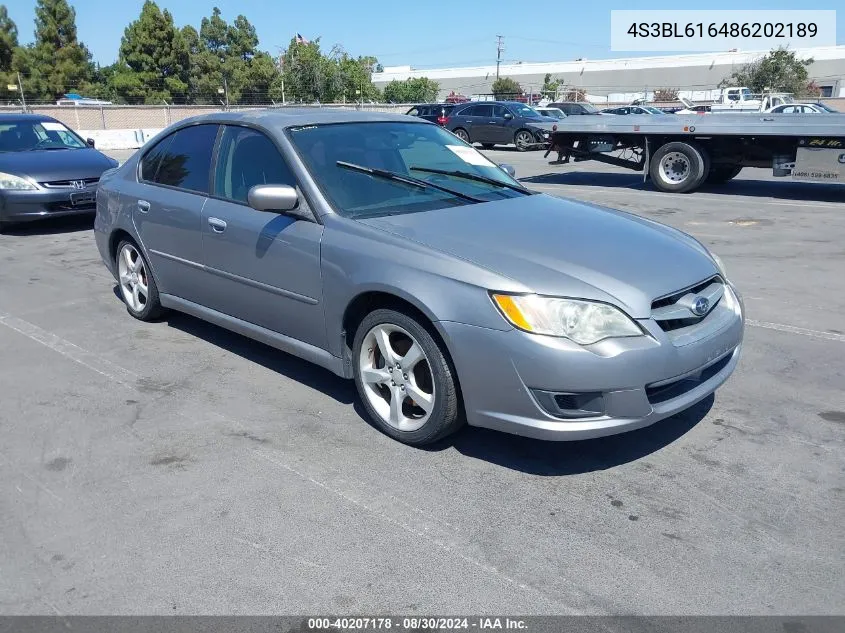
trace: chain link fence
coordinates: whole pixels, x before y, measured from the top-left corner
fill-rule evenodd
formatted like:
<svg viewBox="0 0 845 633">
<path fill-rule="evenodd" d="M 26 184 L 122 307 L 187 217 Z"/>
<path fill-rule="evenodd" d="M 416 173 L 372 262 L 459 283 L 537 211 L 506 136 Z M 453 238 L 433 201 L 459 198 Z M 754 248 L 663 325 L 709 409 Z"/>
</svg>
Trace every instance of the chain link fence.
<svg viewBox="0 0 845 633">
<path fill-rule="evenodd" d="M 189 117 L 224 110 L 218 106 L 182 106 L 178 105 L 166 106 L 125 106 L 119 105 L 85 106 L 32 105 L 26 108 L 26 112 L 50 116 L 76 130 L 159 129 Z M 311 108 L 327 108 L 404 114 L 413 104 L 332 104 L 326 105 L 231 107 L 227 111 L 243 111 L 264 109 Z M 0 113 L 19 113 L 24 111 L 21 106 L 0 106 Z"/>
</svg>

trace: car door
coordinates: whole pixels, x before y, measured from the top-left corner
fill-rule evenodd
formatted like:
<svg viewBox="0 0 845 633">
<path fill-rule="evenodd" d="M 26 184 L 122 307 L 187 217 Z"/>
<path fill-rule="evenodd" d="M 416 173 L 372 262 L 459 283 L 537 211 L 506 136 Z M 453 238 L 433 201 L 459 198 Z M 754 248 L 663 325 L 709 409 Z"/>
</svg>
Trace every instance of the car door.
<svg viewBox="0 0 845 633">
<path fill-rule="evenodd" d="M 213 169 L 212 194 L 203 210 L 202 233 L 203 262 L 209 274 L 208 307 L 223 313 L 322 348 L 326 347 L 326 335 L 323 316 L 320 262 L 320 244 L 323 228 L 321 224 L 285 214 L 255 210 L 248 205 L 247 196 L 251 187 L 264 184 L 283 184 L 297 187 L 297 182 L 276 144 L 260 130 L 226 124 L 221 133 Z M 300 192 L 300 207 L 308 206 Z"/>
<path fill-rule="evenodd" d="M 473 115 L 471 124 L 470 135 L 472 141 L 480 143 L 491 143 L 495 142 L 492 128 L 496 123 L 492 120 L 493 114 L 493 108 L 492 104 L 478 104 L 473 107 Z"/>
<path fill-rule="evenodd" d="M 470 106 L 460 109 L 449 122 L 448 127 L 451 131 L 453 131 L 458 128 L 462 128 L 467 131 L 473 141 L 475 140 L 471 135 L 471 130 L 475 116 L 474 115 L 476 106 Z"/>
<path fill-rule="evenodd" d="M 518 125 L 518 121 L 515 114 L 504 106 L 498 104 L 493 106 L 493 115 L 490 120 L 489 131 L 492 139 L 491 142 L 502 144 L 514 143 L 514 134 Z M 511 113 L 511 118 L 509 119 L 504 116 Z"/>
<path fill-rule="evenodd" d="M 156 279 L 160 293 L 174 295 L 194 302 L 199 298 L 204 279 L 202 268 L 202 210 L 209 193 L 211 157 L 218 130 L 218 124 L 202 124 L 181 128 L 158 142 L 142 155 L 136 182 L 129 182 L 121 192 L 121 205 L 127 205 Z"/>
</svg>

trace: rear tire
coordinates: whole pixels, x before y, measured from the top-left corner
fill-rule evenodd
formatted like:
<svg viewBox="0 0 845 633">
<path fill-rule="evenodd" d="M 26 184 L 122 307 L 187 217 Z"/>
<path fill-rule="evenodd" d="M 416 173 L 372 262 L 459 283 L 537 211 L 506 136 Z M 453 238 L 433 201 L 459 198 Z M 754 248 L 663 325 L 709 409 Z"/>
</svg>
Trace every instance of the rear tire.
<svg viewBox="0 0 845 633">
<path fill-rule="evenodd" d="M 712 167 L 706 181 L 711 184 L 717 184 L 724 183 L 736 177 L 741 171 L 743 167 L 742 166 L 724 165 L 726 166 L 719 165 Z"/>
<path fill-rule="evenodd" d="M 161 316 L 164 310 L 160 303 L 158 290 L 149 266 L 140 249 L 135 243 L 129 240 L 122 240 L 117 247 L 115 262 L 118 273 L 118 282 L 122 298 L 130 315 L 137 319 L 144 321 L 151 321 Z"/>
<path fill-rule="evenodd" d="M 389 309 L 377 309 L 366 316 L 356 330 L 353 346 L 353 365 L 355 382 L 361 400 L 368 415 L 378 429 L 393 438 L 406 444 L 418 446 L 432 443 L 458 430 L 464 421 L 458 416 L 460 411 L 456 375 L 446 352 L 426 326 L 407 314 Z"/>
<path fill-rule="evenodd" d="M 685 193 L 693 191 L 704 181 L 708 172 L 709 164 L 706 153 L 698 145 L 682 142 L 670 142 L 660 147 L 651 157 L 649 167 L 649 175 L 656 188 L 664 192 Z"/>
<path fill-rule="evenodd" d="M 456 128 L 453 132 L 456 136 L 466 143 L 471 144 L 470 136 L 466 130 L 462 128 Z"/>
</svg>

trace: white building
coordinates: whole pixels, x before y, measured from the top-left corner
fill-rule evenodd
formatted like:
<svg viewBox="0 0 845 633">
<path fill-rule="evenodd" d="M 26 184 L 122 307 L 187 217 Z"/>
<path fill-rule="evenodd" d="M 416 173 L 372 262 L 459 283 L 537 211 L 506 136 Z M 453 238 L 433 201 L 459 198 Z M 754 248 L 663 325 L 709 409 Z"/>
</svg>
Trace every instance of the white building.
<svg viewBox="0 0 845 633">
<path fill-rule="evenodd" d="M 680 89 L 680 95 L 692 100 L 711 100 L 719 83 L 735 69 L 764 56 L 768 51 L 732 51 L 714 53 L 594 60 L 582 59 L 566 62 L 522 63 L 501 64 L 499 76 L 512 78 L 519 82 L 525 91 L 539 91 L 547 74 L 585 92 L 589 100 L 597 102 L 628 102 L 660 88 Z M 426 77 L 439 83 L 441 100 L 452 91 L 469 96 L 492 92 L 492 84 L 496 77 L 496 65 L 492 64 L 487 66 L 417 70 L 409 66 L 384 67 L 383 72 L 373 74 L 373 83 L 382 88 L 392 80 Z M 800 58 L 814 60 L 809 69 L 810 78 L 820 86 L 824 97 L 845 97 L 845 46 L 794 49 Z"/>
</svg>

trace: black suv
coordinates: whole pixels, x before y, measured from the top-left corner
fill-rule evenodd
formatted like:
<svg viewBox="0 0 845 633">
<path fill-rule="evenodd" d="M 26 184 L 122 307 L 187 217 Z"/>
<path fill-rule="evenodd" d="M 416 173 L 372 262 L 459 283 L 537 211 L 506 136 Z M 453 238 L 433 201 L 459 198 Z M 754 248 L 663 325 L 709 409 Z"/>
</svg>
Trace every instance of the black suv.
<svg viewBox="0 0 845 633">
<path fill-rule="evenodd" d="M 490 102 L 474 102 L 457 106 L 446 121 L 445 127 L 467 143 L 480 143 L 486 150 L 498 144 L 514 144 L 519 152 L 540 147 L 548 142 L 554 123 L 547 118 L 542 116 L 532 108 L 519 102 L 494 101 Z"/>
<path fill-rule="evenodd" d="M 564 112 L 567 116 L 580 115 L 586 115 L 599 114 L 599 109 L 590 103 L 582 102 L 560 102 L 556 103 L 551 103 L 546 107 L 558 108 Z"/>
<path fill-rule="evenodd" d="M 442 126 L 446 124 L 449 115 L 455 108 L 456 104 L 435 103 L 433 104 L 422 104 L 416 105 L 405 113 L 407 115 L 419 117 Z"/>
</svg>

